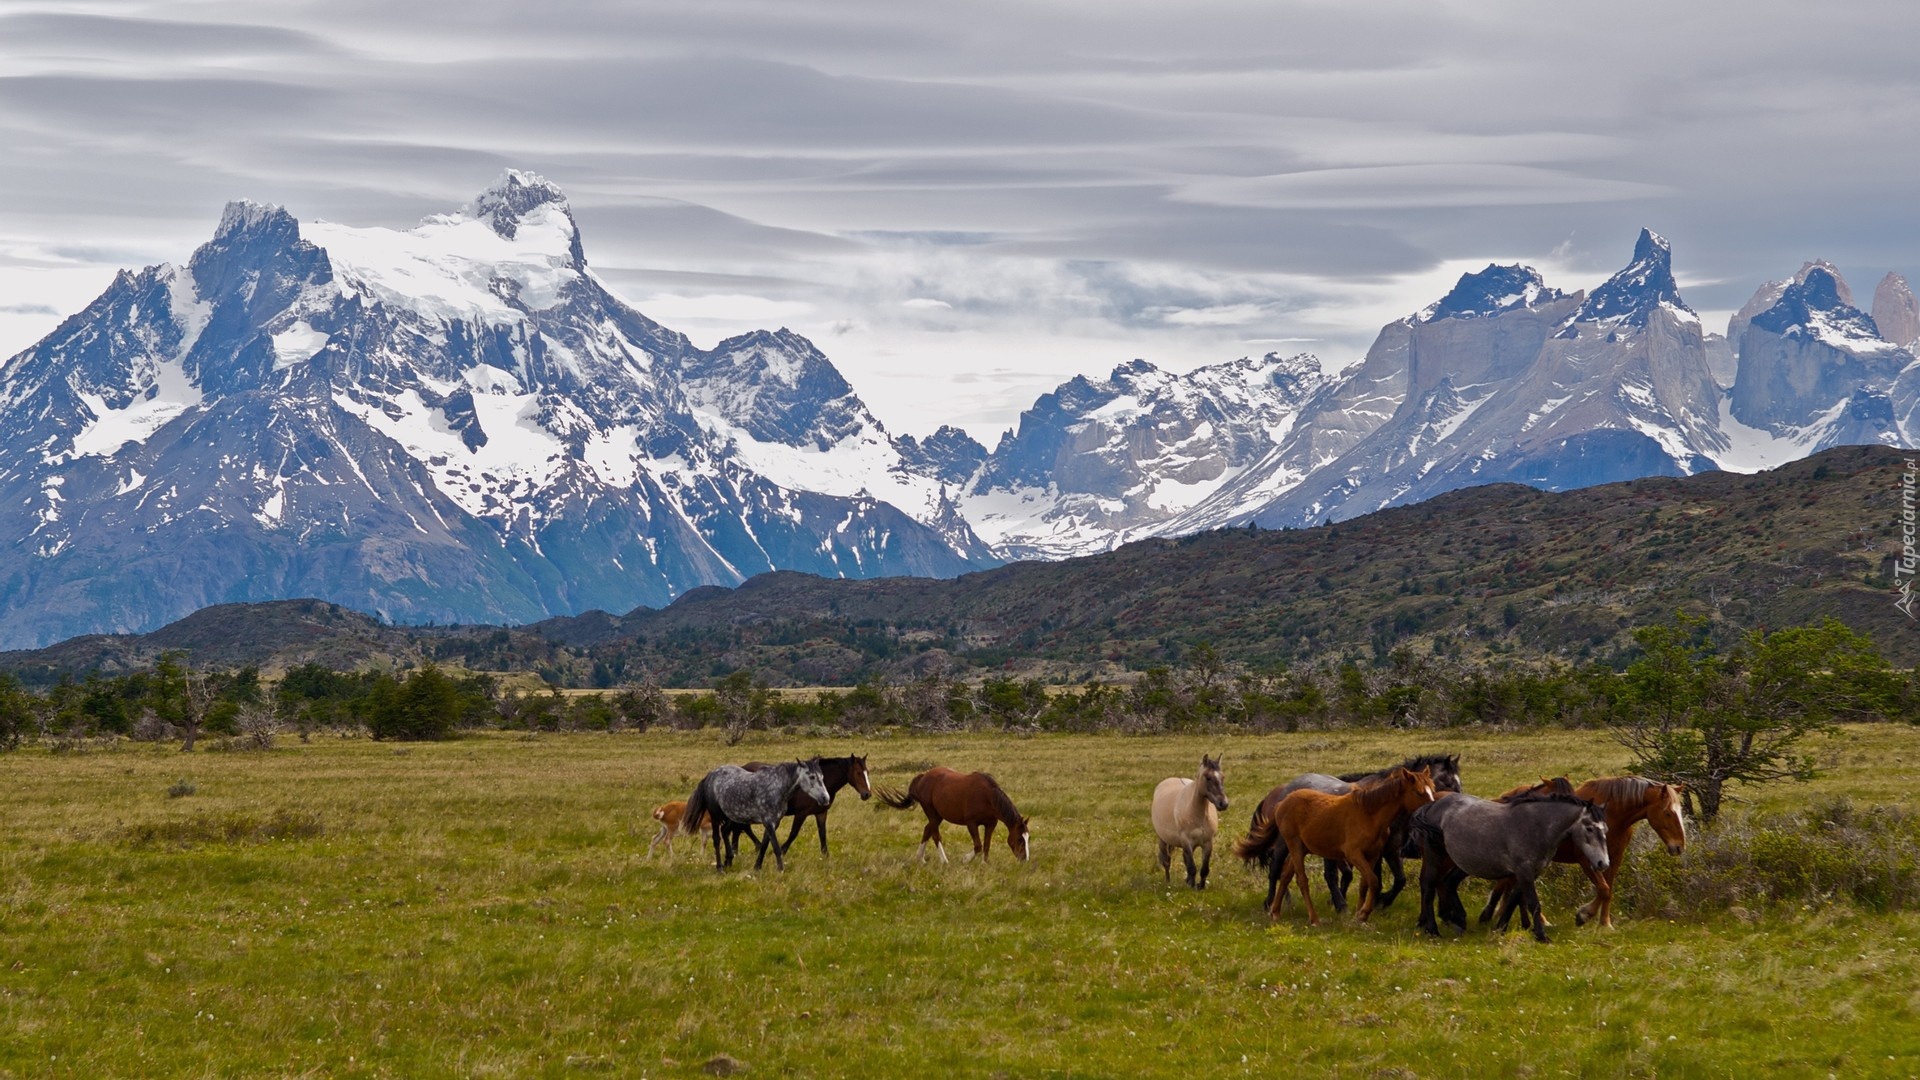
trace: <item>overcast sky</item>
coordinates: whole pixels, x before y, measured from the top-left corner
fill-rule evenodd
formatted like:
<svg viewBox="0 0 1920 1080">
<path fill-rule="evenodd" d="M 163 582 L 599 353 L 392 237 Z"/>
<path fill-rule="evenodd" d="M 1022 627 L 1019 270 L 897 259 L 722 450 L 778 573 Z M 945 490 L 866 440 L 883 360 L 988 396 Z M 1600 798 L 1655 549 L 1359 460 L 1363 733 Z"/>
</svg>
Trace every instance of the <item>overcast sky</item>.
<svg viewBox="0 0 1920 1080">
<path fill-rule="evenodd" d="M 1465 268 L 1524 260 L 1562 289 L 1590 288 L 1625 262 L 1642 224 L 1670 237 L 1685 297 L 1717 327 L 1764 278 L 1785 276 L 1816 255 L 1838 262 L 1863 300 L 1888 268 L 1920 280 L 1915 197 L 1920 168 L 1920 7 L 1909 0 L 1846 3 L 1472 3 L 1076 2 L 943 3 L 697 0 L 688 3 L 329 0 L 324 3 L 0 3 L 0 356 L 25 348 L 98 293 L 118 268 L 186 259 L 233 197 L 280 203 L 302 218 L 402 227 L 464 203 L 508 166 L 538 171 L 569 192 L 591 264 L 642 311 L 706 344 L 747 328 L 787 325 L 815 339 L 894 431 L 923 432 L 952 421 L 990 439 L 1056 381 L 1139 357 L 1179 370 L 1254 353 L 1311 351 L 1335 369 L 1361 355 L 1381 324 L 1435 300 Z"/>
</svg>

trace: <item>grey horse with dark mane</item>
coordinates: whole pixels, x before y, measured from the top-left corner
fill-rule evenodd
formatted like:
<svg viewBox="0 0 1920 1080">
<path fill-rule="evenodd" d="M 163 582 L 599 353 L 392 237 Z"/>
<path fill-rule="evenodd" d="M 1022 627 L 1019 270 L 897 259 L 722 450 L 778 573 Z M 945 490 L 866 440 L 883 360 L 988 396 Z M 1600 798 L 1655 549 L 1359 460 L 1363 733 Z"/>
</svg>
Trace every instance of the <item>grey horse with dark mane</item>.
<svg viewBox="0 0 1920 1080">
<path fill-rule="evenodd" d="M 1504 931 L 1516 905 L 1522 905 L 1537 940 L 1547 942 L 1535 882 L 1563 843 L 1568 842 L 1603 873 L 1608 864 L 1607 829 L 1603 810 L 1587 800 L 1559 794 L 1525 794 L 1502 803 L 1457 793 L 1420 808 L 1411 816 L 1409 832 L 1422 851 L 1420 928 L 1438 936 L 1435 903 L 1438 896 L 1449 921 L 1464 933 L 1465 917 L 1456 889 L 1466 875 L 1511 883 L 1496 926 Z"/>
<path fill-rule="evenodd" d="M 683 819 L 683 830 L 693 835 L 703 812 L 709 817 L 717 871 L 722 870 L 723 830 L 731 825 L 742 827 L 756 844 L 755 870 L 761 867 L 769 845 L 773 848 L 778 869 L 784 871 L 783 855 L 776 834 L 779 823 L 787 811 L 791 796 L 798 790 L 823 808 L 832 803 L 823 779 L 819 757 L 806 761 L 792 761 L 752 771 L 733 765 L 723 765 L 709 772 L 690 795 Z M 754 835 L 752 825 L 761 825 L 762 835 Z"/>
</svg>

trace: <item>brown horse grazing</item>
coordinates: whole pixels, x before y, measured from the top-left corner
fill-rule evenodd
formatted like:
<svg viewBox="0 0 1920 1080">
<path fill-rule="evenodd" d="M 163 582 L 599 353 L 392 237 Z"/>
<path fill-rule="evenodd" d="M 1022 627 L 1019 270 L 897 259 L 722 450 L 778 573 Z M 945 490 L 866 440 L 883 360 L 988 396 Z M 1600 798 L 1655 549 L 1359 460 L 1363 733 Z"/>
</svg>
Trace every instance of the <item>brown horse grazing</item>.
<svg viewBox="0 0 1920 1080">
<path fill-rule="evenodd" d="M 661 824 L 660 831 L 649 844 L 649 858 L 653 855 L 655 848 L 664 841 L 671 856 L 673 849 L 673 835 L 680 830 L 686 804 L 685 800 L 673 800 L 656 807 L 652 812 L 652 817 Z M 704 820 L 697 823 L 690 832 L 696 833 L 707 824 Z"/>
<path fill-rule="evenodd" d="M 1308 854 L 1342 861 L 1354 867 L 1362 879 L 1357 920 L 1367 922 L 1381 891 L 1377 865 L 1399 814 L 1417 809 L 1437 798 L 1429 766 L 1413 771 L 1397 766 L 1381 779 L 1358 782 L 1346 795 L 1331 795 L 1304 787 L 1283 798 L 1273 817 L 1288 854 L 1278 890 L 1269 908 L 1269 918 L 1277 918 L 1292 879 L 1298 881 L 1311 926 L 1319 923 L 1309 890 L 1305 861 Z"/>
<path fill-rule="evenodd" d="M 1613 886 L 1637 823 L 1649 822 L 1672 856 L 1683 853 L 1688 835 L 1681 807 L 1684 785 L 1664 784 L 1639 776 L 1597 777 L 1570 789 L 1573 795 L 1602 807 L 1606 817 L 1609 863 L 1603 871 L 1596 871 L 1571 844 L 1563 842 L 1552 861 L 1580 865 L 1596 888 L 1596 897 L 1575 912 L 1576 926 L 1598 917 L 1601 925 L 1610 929 Z M 1502 800 L 1524 793 L 1563 792 L 1571 783 L 1562 776 L 1533 786 L 1522 786 L 1500 796 Z M 1498 902 L 1504 897 L 1508 882 L 1497 882 L 1479 921 L 1488 922 Z"/>
<path fill-rule="evenodd" d="M 927 860 L 926 844 L 932 842 L 944 862 L 949 862 L 938 830 L 943 821 L 966 826 L 973 841 L 974 854 L 984 861 L 988 856 L 993 830 L 1003 822 L 1008 828 L 1007 844 L 1016 857 L 1025 862 L 1030 856 L 1029 819 L 1020 815 L 1013 803 L 992 776 L 981 771 L 965 774 L 943 767 L 935 767 L 912 777 L 905 795 L 877 787 L 874 792 L 888 807 L 905 810 L 919 805 L 928 819 L 920 847 L 921 861 Z M 984 839 L 978 830 L 984 825 Z"/>
</svg>

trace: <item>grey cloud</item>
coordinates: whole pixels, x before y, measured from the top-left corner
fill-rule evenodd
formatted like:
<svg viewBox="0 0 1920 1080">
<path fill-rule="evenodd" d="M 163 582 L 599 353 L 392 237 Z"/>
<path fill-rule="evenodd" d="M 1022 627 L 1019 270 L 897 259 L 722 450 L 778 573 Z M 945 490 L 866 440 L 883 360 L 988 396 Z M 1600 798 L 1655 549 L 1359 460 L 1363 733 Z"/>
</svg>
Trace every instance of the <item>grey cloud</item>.
<svg viewBox="0 0 1920 1080">
<path fill-rule="evenodd" d="M 271 26 L 42 11 L 0 16 L 0 50 L 18 55 L 77 52 L 94 55 L 108 54 L 139 59 L 168 58 L 220 58 L 277 56 L 337 56 L 342 50 L 317 34 Z"/>
</svg>

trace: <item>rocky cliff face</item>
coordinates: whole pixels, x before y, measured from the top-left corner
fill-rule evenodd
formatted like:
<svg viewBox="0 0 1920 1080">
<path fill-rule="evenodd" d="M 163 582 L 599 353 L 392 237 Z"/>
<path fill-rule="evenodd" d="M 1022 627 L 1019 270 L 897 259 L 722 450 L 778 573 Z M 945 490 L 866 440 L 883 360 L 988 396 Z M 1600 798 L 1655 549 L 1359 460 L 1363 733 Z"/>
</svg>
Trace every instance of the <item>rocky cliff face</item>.
<svg viewBox="0 0 1920 1080">
<path fill-rule="evenodd" d="M 1871 312 L 1873 320 L 1883 339 L 1911 350 L 1920 344 L 1920 306 L 1903 275 L 1889 272 L 1876 287 Z"/>
</svg>

